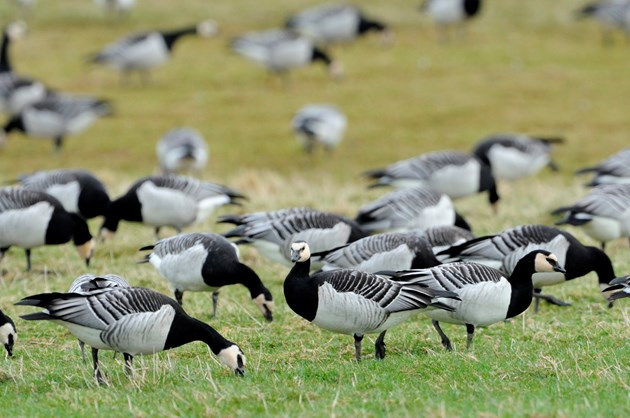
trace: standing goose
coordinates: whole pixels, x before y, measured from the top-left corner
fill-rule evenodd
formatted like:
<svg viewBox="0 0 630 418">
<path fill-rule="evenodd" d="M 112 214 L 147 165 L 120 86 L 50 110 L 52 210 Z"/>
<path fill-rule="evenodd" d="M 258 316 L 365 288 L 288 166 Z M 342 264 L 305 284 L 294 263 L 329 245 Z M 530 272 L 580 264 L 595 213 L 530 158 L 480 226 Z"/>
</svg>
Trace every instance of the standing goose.
<svg viewBox="0 0 630 418">
<path fill-rule="evenodd" d="M 429 187 L 454 199 L 478 193 L 487 191 L 490 204 L 496 209 L 496 204 L 499 199 L 495 181 L 490 167 L 474 156 L 458 151 L 439 151 L 422 154 L 413 158 L 397 162 L 381 169 L 370 170 L 364 174 L 377 182 L 370 187 L 386 185 L 402 188 L 420 186 Z"/>
<path fill-rule="evenodd" d="M 596 186 L 604 184 L 623 184 L 630 183 L 630 148 L 625 148 L 607 159 L 593 166 L 586 167 L 578 170 L 574 173 L 578 175 L 592 173 L 593 177 L 587 185 L 590 186 Z"/>
<path fill-rule="evenodd" d="M 433 252 L 436 254 L 452 246 L 456 246 L 475 238 L 470 230 L 454 225 L 444 226 L 430 227 L 416 232 L 420 237 L 425 239 L 432 248 Z"/>
<path fill-rule="evenodd" d="M 111 238 L 117 230 L 120 220 L 143 223 L 154 227 L 157 236 L 161 227 L 168 226 L 175 228 L 179 232 L 185 227 L 202 221 L 208 218 L 216 208 L 228 204 L 238 204 L 239 200 L 245 198 L 239 192 L 221 185 L 182 176 L 149 176 L 136 181 L 125 194 L 110 204 L 106 212 L 105 219 L 101 227 L 101 238 Z"/>
<path fill-rule="evenodd" d="M 604 292 L 610 292 L 615 290 L 619 291 L 610 294 L 608 298 L 611 302 L 621 298 L 630 297 L 630 276 L 625 276 L 616 278 L 609 283 L 610 286 L 601 290 Z"/>
<path fill-rule="evenodd" d="M 111 350 L 123 352 L 127 368 L 130 372 L 133 356 L 140 354 L 151 354 L 183 345 L 195 341 L 201 341 L 207 344 L 220 361 L 231 369 L 238 375 L 244 375 L 245 357 L 238 345 L 226 339 L 210 326 L 188 315 L 177 302 L 153 290 L 141 288 L 105 288 L 85 294 L 77 293 L 45 293 L 27 297 L 15 304 L 41 307 L 45 311 L 21 316 L 24 320 L 50 320 L 64 326 L 77 338 L 92 347 L 94 375 L 99 383 L 104 383 L 98 364 L 98 350 Z"/>
<path fill-rule="evenodd" d="M 24 247 L 27 261 L 26 271 L 31 270 L 31 249 L 39 246 L 64 244 L 72 239 L 81 257 L 89 264 L 95 245 L 85 220 L 77 214 L 68 213 L 59 201 L 47 193 L 16 188 L 0 189 L 0 260 L 11 246 Z"/>
<path fill-rule="evenodd" d="M 461 28 L 464 23 L 478 15 L 481 9 L 482 4 L 482 0 L 425 0 L 419 9 L 428 15 L 434 22 L 438 28 L 441 36 L 445 41 L 448 27 L 457 26 Z"/>
<path fill-rule="evenodd" d="M 507 277 L 500 271 L 484 265 L 473 263 L 458 263 L 442 265 L 427 269 L 402 272 L 398 278 L 412 283 L 418 279 L 432 288 L 453 292 L 458 295 L 459 301 L 442 301 L 453 309 L 425 311 L 426 315 L 432 318 L 434 327 L 441 337 L 442 343 L 446 349 L 452 350 L 451 342 L 441 329 L 439 322 L 444 322 L 465 325 L 467 329 L 467 349 L 472 344 L 475 327 L 486 326 L 514 317 L 525 311 L 531 304 L 533 293 L 532 276 L 537 273 L 565 272 L 554 254 L 541 249 L 530 252 L 518 260 L 511 274 Z"/>
<path fill-rule="evenodd" d="M 506 180 L 510 181 L 533 175 L 546 166 L 550 167 L 553 171 L 557 171 L 557 167 L 551 158 L 552 145 L 564 142 L 563 138 L 537 137 L 520 134 L 503 133 L 492 135 L 479 141 L 473 149 L 473 154 L 483 162 L 491 167 L 492 173 L 496 180 Z"/>
<path fill-rule="evenodd" d="M 215 234 L 190 233 L 178 235 L 170 238 L 160 240 L 154 245 L 144 247 L 140 250 L 152 250 L 140 263 L 151 263 L 167 281 L 171 287 L 178 303 L 183 306 L 183 291 L 211 291 L 213 303 L 213 317 L 216 317 L 216 311 L 220 289 L 224 286 L 236 284 L 241 284 L 249 290 L 252 300 L 261 311 L 267 321 L 273 321 L 274 298 L 254 270 L 239 261 L 237 247 L 221 235 Z"/>
<path fill-rule="evenodd" d="M 326 151 L 331 152 L 336 148 L 343 139 L 347 124 L 347 120 L 344 114 L 340 112 L 338 108 L 332 105 L 320 104 L 314 104 L 302 107 L 295 115 L 292 120 L 292 127 L 300 144 L 304 147 L 308 154 L 311 154 L 317 144 L 322 145 Z"/>
<path fill-rule="evenodd" d="M 13 356 L 13 348 L 15 343 L 17 339 L 17 333 L 14 322 L 10 317 L 5 314 L 0 309 L 0 344 L 2 344 L 6 350 L 8 356 Z"/>
<path fill-rule="evenodd" d="M 202 172 L 207 163 L 209 155 L 208 145 L 200 133 L 193 129 L 189 128 L 176 128 L 167 132 L 158 142 L 156 148 L 157 155 L 161 172 L 166 175 L 192 172 L 198 174 Z"/>
<path fill-rule="evenodd" d="M 557 255 L 559 263 L 565 267 L 566 272 L 562 274 L 554 273 L 537 273 L 532 277 L 536 301 L 534 311 L 538 311 L 539 299 L 544 299 L 551 303 L 562 306 L 568 304 L 549 295 L 540 294 L 541 288 L 551 286 L 581 277 L 593 271 L 598 275 L 600 289 L 606 286 L 615 276 L 611 261 L 605 253 L 597 248 L 583 245 L 569 233 L 553 227 L 542 225 L 525 225 L 505 230 L 499 234 L 486 236 L 474 239 L 460 245 L 449 248 L 438 254 L 438 259 L 444 262 L 461 261 L 475 262 L 499 269 L 508 275 L 512 274 L 519 259 L 534 249 L 542 249 L 547 250 Z"/>
<path fill-rule="evenodd" d="M 295 263 L 284 281 L 284 293 L 288 305 L 298 315 L 319 327 L 333 332 L 354 335 L 356 360 L 361 361 L 361 343 L 365 333 L 379 333 L 375 346 L 375 359 L 385 358 L 385 347 L 384 338 L 387 330 L 409 318 L 421 310 L 440 309 L 453 310 L 449 306 L 435 299 L 439 298 L 457 298 L 455 293 L 434 288 L 419 280 L 413 283 L 400 280 L 393 280 L 387 276 L 346 269 L 316 273 L 309 277 L 311 253 L 308 244 L 302 240 L 291 244 L 291 260 Z"/>
</svg>

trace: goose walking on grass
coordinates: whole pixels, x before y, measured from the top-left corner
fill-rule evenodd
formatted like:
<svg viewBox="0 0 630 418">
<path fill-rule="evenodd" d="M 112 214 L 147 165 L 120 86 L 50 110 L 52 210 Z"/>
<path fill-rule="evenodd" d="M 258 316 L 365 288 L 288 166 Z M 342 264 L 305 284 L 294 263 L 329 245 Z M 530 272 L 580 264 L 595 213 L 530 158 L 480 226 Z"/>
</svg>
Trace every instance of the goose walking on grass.
<svg viewBox="0 0 630 418">
<path fill-rule="evenodd" d="M 603 289 L 602 292 L 609 293 L 608 299 L 612 302 L 612 301 L 623 298 L 630 297 L 630 276 L 625 276 L 616 278 L 609 283 L 609 287 Z"/>
<path fill-rule="evenodd" d="M 460 31 L 462 30 L 464 23 L 475 17 L 480 13 L 482 5 L 482 0 L 424 0 L 420 7 L 420 11 L 426 13 L 437 26 L 441 40 L 447 40 L 448 27 L 459 26 Z"/>
<path fill-rule="evenodd" d="M 26 259 L 26 271 L 31 270 L 31 249 L 39 246 L 64 244 L 72 239 L 80 255 L 88 266 L 92 256 L 95 245 L 86 222 L 81 216 L 67 212 L 59 201 L 47 193 L 16 188 L 0 189 L 0 261 L 11 246 L 17 246 L 25 249 Z"/>
<path fill-rule="evenodd" d="M 452 310 L 435 310 L 423 312 L 432 319 L 434 327 L 440 336 L 444 347 L 448 350 L 452 350 L 452 344 L 440 327 L 439 322 L 444 322 L 465 325 L 467 330 L 467 349 L 472 343 L 475 328 L 479 326 L 487 326 L 516 316 L 523 312 L 530 306 L 533 296 L 532 276 L 537 273 L 565 273 L 556 256 L 548 251 L 542 250 L 535 250 L 528 253 L 517 262 L 511 274 L 507 276 L 499 270 L 476 263 L 463 263 L 445 264 L 428 269 L 400 272 L 398 279 L 413 283 L 416 280 L 420 280 L 432 288 L 452 292 L 458 296 L 459 300 L 441 300 Z"/>
<path fill-rule="evenodd" d="M 141 354 L 151 354 L 183 345 L 195 341 L 201 341 L 207 344 L 219 360 L 238 375 L 244 375 L 245 357 L 239 346 L 225 338 L 210 326 L 188 315 L 176 301 L 150 289 L 135 288 L 108 288 L 92 291 L 86 294 L 78 293 L 44 293 L 26 297 L 15 305 L 41 307 L 44 311 L 20 316 L 26 320 L 48 320 L 64 326 L 79 340 L 92 347 L 94 375 L 99 383 L 104 383 L 98 360 L 98 350 L 112 350 L 122 352 L 126 362 L 126 371 L 131 372 L 133 356 Z"/>
<path fill-rule="evenodd" d="M 179 304 L 183 306 L 183 291 L 211 291 L 213 303 L 213 317 L 215 317 L 220 289 L 224 286 L 236 284 L 241 284 L 248 289 L 253 302 L 260 310 L 267 321 L 271 322 L 273 318 L 274 301 L 271 294 L 254 270 L 239 261 L 237 247 L 221 235 L 215 234 L 190 233 L 179 235 L 159 241 L 154 245 L 144 247 L 140 250 L 151 250 L 140 263 L 151 263 L 166 280 L 174 291 L 175 298 Z"/>
<path fill-rule="evenodd" d="M 311 155 L 317 145 L 321 145 L 324 149 L 330 153 L 340 144 L 344 136 L 347 124 L 347 118 L 336 106 L 323 104 L 315 104 L 302 107 L 294 116 L 292 120 L 292 127 L 297 139 L 307 152 Z"/>
<path fill-rule="evenodd" d="M 470 230 L 454 225 L 442 226 L 430 227 L 423 230 L 413 231 L 419 236 L 427 241 L 432 248 L 435 255 L 449 247 L 460 245 L 467 241 L 474 239 L 475 237 Z"/>
<path fill-rule="evenodd" d="M 193 173 L 198 175 L 202 172 L 206 165 L 209 157 L 209 152 L 208 145 L 200 133 L 193 129 L 189 128 L 176 128 L 167 132 L 157 143 L 156 150 L 160 169 L 163 175 Z"/>
<path fill-rule="evenodd" d="M 105 218 L 100 231 L 101 238 L 106 239 L 113 237 L 121 220 L 132 222 L 138 222 L 155 227 L 156 237 L 161 228 L 167 226 L 175 228 L 179 234 L 184 227 L 206 220 L 218 207 L 229 204 L 239 204 L 240 199 L 244 199 L 243 195 L 232 189 L 221 185 L 182 176 L 149 176 L 136 181 L 125 194 L 111 203 L 106 211 Z"/>
<path fill-rule="evenodd" d="M 375 346 L 375 359 L 385 358 L 385 334 L 388 329 L 399 324 L 420 311 L 451 309 L 447 304 L 437 301 L 438 297 L 448 299 L 457 297 L 455 293 L 431 287 L 420 279 L 413 283 L 400 280 L 393 280 L 388 276 L 347 269 L 343 269 L 317 273 L 309 277 L 311 253 L 309 246 L 305 241 L 298 241 L 291 244 L 291 259 L 295 264 L 288 274 L 284 282 L 284 292 L 287 303 L 294 312 L 318 327 L 337 333 L 353 335 L 355 343 L 355 354 L 357 362 L 361 360 L 361 345 L 364 334 L 371 333 L 379 333 Z"/>
<path fill-rule="evenodd" d="M 582 168 L 576 171 L 575 175 L 592 174 L 593 176 L 591 180 L 587 185 L 590 186 L 596 186 L 606 184 L 625 184 L 630 183 L 630 148 L 625 148 L 596 165 Z"/>
<path fill-rule="evenodd" d="M 17 339 L 17 333 L 14 322 L 9 316 L 5 314 L 0 309 L 0 342 L 4 347 L 9 357 L 13 355 L 13 348 L 15 343 Z"/>
</svg>

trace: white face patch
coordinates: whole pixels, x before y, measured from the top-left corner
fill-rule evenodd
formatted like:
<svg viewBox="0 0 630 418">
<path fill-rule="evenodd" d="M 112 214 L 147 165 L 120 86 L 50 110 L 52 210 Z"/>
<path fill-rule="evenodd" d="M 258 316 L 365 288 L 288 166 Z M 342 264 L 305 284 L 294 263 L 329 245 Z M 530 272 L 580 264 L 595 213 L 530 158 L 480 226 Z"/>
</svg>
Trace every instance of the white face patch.
<svg viewBox="0 0 630 418">
<path fill-rule="evenodd" d="M 310 259 L 311 256 L 310 249 L 307 243 L 303 241 L 299 241 L 291 244 L 291 257 L 292 261 L 297 262 L 304 262 Z"/>
<path fill-rule="evenodd" d="M 91 259 L 92 256 L 96 245 L 94 239 L 92 239 L 87 242 L 81 245 L 77 246 L 77 249 L 82 259 L 87 260 Z"/>
<path fill-rule="evenodd" d="M 2 345 L 3 346 L 9 342 L 9 335 L 13 335 L 13 341 L 14 343 L 17 339 L 17 334 L 14 328 L 11 323 L 8 322 L 1 326 L 0 327 L 0 345 Z"/>
<path fill-rule="evenodd" d="M 538 253 L 535 258 L 535 271 L 539 273 L 544 272 L 551 272 L 555 271 L 553 265 L 547 260 L 549 259 L 554 260 L 557 265 L 558 260 L 555 254 L 545 255 L 541 253 Z"/>
<path fill-rule="evenodd" d="M 264 294 L 261 294 L 254 298 L 253 301 L 257 307 L 258 306 L 261 312 L 266 316 L 268 311 L 273 313 L 274 308 L 275 306 L 273 301 L 267 301 L 265 298 Z"/>
<path fill-rule="evenodd" d="M 244 374 L 244 368 L 246 363 L 246 359 L 243 353 L 237 345 L 233 345 L 220 351 L 217 356 L 221 362 L 230 368 L 234 371 L 240 374 Z"/>
</svg>

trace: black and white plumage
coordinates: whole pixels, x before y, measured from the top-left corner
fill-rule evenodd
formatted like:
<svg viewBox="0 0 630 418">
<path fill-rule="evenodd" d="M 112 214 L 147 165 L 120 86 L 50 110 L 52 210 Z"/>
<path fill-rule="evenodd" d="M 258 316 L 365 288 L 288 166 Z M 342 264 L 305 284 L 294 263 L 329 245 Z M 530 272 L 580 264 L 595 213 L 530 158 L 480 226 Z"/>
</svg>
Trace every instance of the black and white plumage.
<svg viewBox="0 0 630 418">
<path fill-rule="evenodd" d="M 328 67 L 329 72 L 332 77 L 341 77 L 342 73 L 341 66 L 336 62 L 324 51 L 314 45 L 313 41 L 294 32 L 277 29 L 272 29 L 264 31 L 248 33 L 234 39 L 231 46 L 235 52 L 275 73 L 284 73 L 290 70 L 306 66 L 316 62 L 321 62 Z"/>
<path fill-rule="evenodd" d="M 593 176 L 591 180 L 587 185 L 590 186 L 596 186 L 604 184 L 625 184 L 630 183 L 630 148 L 625 148 L 601 162 L 593 166 L 585 167 L 577 170 L 575 174 L 579 175 L 592 173 Z"/>
<path fill-rule="evenodd" d="M 151 354 L 183 345 L 195 341 L 202 341 L 207 344 L 220 361 L 231 369 L 238 375 L 244 375 L 245 357 L 238 345 L 226 339 L 210 326 L 188 315 L 176 301 L 150 289 L 140 288 L 108 288 L 92 291 L 86 294 L 76 293 L 45 293 L 26 297 L 15 305 L 42 307 L 45 311 L 21 316 L 24 320 L 49 320 L 64 326 L 77 338 L 92 347 L 94 374 L 98 381 L 102 383 L 97 354 L 97 350 L 115 350 L 123 353 L 129 371 L 133 356 L 141 354 Z"/>
<path fill-rule="evenodd" d="M 375 358 L 380 359 L 385 358 L 385 347 L 384 338 L 387 330 L 409 318 L 420 311 L 434 309 L 451 309 L 445 303 L 437 302 L 437 298 L 456 298 L 454 293 L 433 288 L 422 280 L 418 280 L 413 283 L 396 279 L 392 280 L 390 276 L 347 269 L 320 272 L 309 276 L 311 255 L 309 245 L 303 241 L 298 241 L 291 244 L 291 260 L 295 263 L 284 281 L 284 293 L 288 305 L 298 315 L 319 327 L 337 333 L 353 335 L 355 342 L 355 354 L 358 362 L 361 358 L 361 343 L 365 333 L 379 333 L 375 346 Z"/>
<path fill-rule="evenodd" d="M 226 223 L 238 226 L 248 224 L 252 225 L 257 223 L 261 223 L 271 221 L 281 220 L 293 215 L 301 215 L 317 211 L 308 207 L 291 207 L 272 211 L 263 211 L 237 215 L 231 214 L 219 216 L 217 219 L 217 223 Z"/>
<path fill-rule="evenodd" d="M 447 28 L 453 26 L 460 26 L 465 22 L 475 17 L 480 13 L 482 6 L 482 0 L 425 0 L 419 9 L 428 15 L 434 22 L 442 33 L 441 36 L 445 38 Z"/>
<path fill-rule="evenodd" d="M 295 31 L 319 44 L 348 42 L 371 32 L 381 32 L 386 40 L 390 34 L 386 23 L 367 17 L 358 7 L 347 4 L 329 3 L 306 9 L 290 17 L 285 24 L 287 28 Z"/>
<path fill-rule="evenodd" d="M 600 289 L 616 276 L 610 259 L 604 252 L 595 247 L 585 246 L 569 233 L 554 227 L 542 225 L 524 225 L 508 229 L 498 234 L 480 237 L 459 245 L 447 249 L 438 254 L 438 259 L 444 262 L 461 261 L 467 261 L 483 264 L 500 270 L 507 274 L 512 274 L 519 259 L 534 249 L 543 249 L 556 254 L 559 263 L 565 267 L 566 273 L 537 273 L 532 278 L 535 291 L 537 312 L 539 298 L 544 299 L 554 304 L 565 305 L 567 304 L 549 295 L 539 294 L 543 287 L 555 285 L 584 276 L 594 270 L 598 277 Z"/>
<path fill-rule="evenodd" d="M 625 32 L 626 36 L 630 36 L 630 0 L 602 0 L 588 4 L 577 10 L 576 15 L 582 18 L 590 18 L 596 21 L 601 25 L 603 33 L 603 40 L 606 44 L 612 40 L 611 33 L 615 30 L 621 30 Z"/>
<path fill-rule="evenodd" d="M 109 238 L 116 232 L 120 221 L 138 222 L 155 227 L 157 235 L 160 228 L 166 226 L 174 227 L 179 233 L 185 227 L 206 220 L 218 207 L 228 204 L 239 204 L 240 199 L 244 198 L 243 194 L 225 186 L 182 176 L 149 176 L 136 181 L 123 196 L 113 201 L 108 207 L 101 230 L 101 237 Z"/>
<path fill-rule="evenodd" d="M 408 281 L 421 280 L 432 288 L 453 292 L 458 296 L 460 300 L 441 300 L 445 305 L 452 306 L 452 310 L 439 310 L 423 312 L 433 320 L 433 325 L 440 335 L 445 349 L 452 350 L 451 342 L 441 329 L 439 322 L 467 325 L 467 348 L 472 343 L 475 327 L 486 326 L 514 317 L 525 311 L 530 306 L 533 296 L 532 276 L 537 273 L 564 273 L 564 269 L 558 261 L 557 256 L 549 251 L 538 249 L 528 253 L 518 260 L 510 275 L 507 276 L 499 270 L 480 264 L 467 262 L 463 263 L 446 264 L 427 269 L 404 272 L 400 272 L 399 279 Z"/>
<path fill-rule="evenodd" d="M 76 213 L 87 219 L 104 215 L 110 199 L 104 184 L 89 171 L 81 169 L 56 169 L 58 170 L 40 171 L 18 177 L 23 189 L 46 192 L 56 198 L 69 213 Z"/>
<path fill-rule="evenodd" d="M 201 134 L 196 130 L 189 128 L 176 128 L 169 131 L 157 142 L 156 151 L 160 169 L 163 174 L 195 173 L 200 174 L 206 166 L 209 156 L 209 150 L 208 145 Z"/>
<path fill-rule="evenodd" d="M 135 6 L 137 0 L 94 0 L 94 2 L 106 12 L 109 13 L 128 14 Z"/>
<path fill-rule="evenodd" d="M 605 184 L 592 189 L 590 193 L 571 206 L 560 207 L 552 212 L 553 216 L 563 214 L 565 218 L 555 223 L 559 225 L 567 224 L 580 227 L 591 237 L 601 243 L 602 250 L 607 242 L 624 237 L 630 238 L 630 184 Z"/>
<path fill-rule="evenodd" d="M 564 138 L 548 137 L 540 137 L 521 134 L 502 133 L 492 135 L 483 139 L 477 143 L 473 150 L 473 154 L 486 164 L 491 167 L 493 176 L 497 180 L 515 180 L 533 175 L 547 166 L 556 171 L 557 167 L 551 157 L 552 145 L 564 142 Z"/>
<path fill-rule="evenodd" d="M 238 250 L 236 246 L 221 235 L 208 233 L 191 233 L 179 235 L 161 240 L 154 245 L 144 247 L 140 250 L 152 250 L 141 262 L 151 263 L 155 268 L 166 280 L 172 289 L 179 304 L 183 304 L 182 300 L 184 291 L 211 291 L 213 295 L 213 316 L 216 316 L 216 310 L 220 288 L 224 286 L 236 284 L 241 284 L 249 290 L 252 300 L 260 310 L 267 321 L 273 321 L 274 298 L 254 270 L 239 261 Z"/>
<path fill-rule="evenodd" d="M 13 348 L 15 343 L 17 339 L 17 333 L 15 325 L 13 321 L 9 316 L 5 314 L 0 309 L 0 344 L 2 344 L 6 350 L 8 356 L 13 356 Z"/>
<path fill-rule="evenodd" d="M 433 252 L 436 254 L 449 247 L 458 245 L 475 238 L 474 234 L 470 230 L 454 225 L 447 226 L 430 227 L 423 230 L 415 231 L 417 235 L 425 239 L 432 248 Z"/>
<path fill-rule="evenodd" d="M 78 215 L 67 212 L 59 201 L 47 193 L 17 188 L 0 189 L 0 260 L 11 246 L 24 248 L 27 262 L 27 271 L 31 270 L 31 249 L 39 246 L 64 244 L 72 239 L 80 255 L 88 265 L 94 250 L 95 244 L 89 231 L 86 221 Z"/>
<path fill-rule="evenodd" d="M 312 153 L 316 145 L 320 144 L 326 151 L 331 152 L 338 146 L 343 139 L 347 125 L 347 118 L 336 106 L 324 104 L 311 104 L 303 107 L 294 115 L 291 124 L 297 139 L 309 154 Z"/>
<path fill-rule="evenodd" d="M 400 188 L 406 188 L 418 186 L 430 187 L 455 199 L 474 194 L 487 191 L 489 202 L 494 206 L 499 199 L 496 183 L 489 166 L 485 164 L 476 157 L 463 152 L 455 151 L 439 151 L 422 154 L 409 159 L 400 161 L 381 169 L 370 170 L 364 174 L 377 182 L 370 187 L 389 185 Z"/>
<path fill-rule="evenodd" d="M 623 298 L 630 297 L 630 276 L 624 276 L 616 278 L 609 283 L 609 287 L 602 289 L 602 292 L 606 293 L 611 292 L 608 297 L 611 302 L 615 300 Z"/>
</svg>

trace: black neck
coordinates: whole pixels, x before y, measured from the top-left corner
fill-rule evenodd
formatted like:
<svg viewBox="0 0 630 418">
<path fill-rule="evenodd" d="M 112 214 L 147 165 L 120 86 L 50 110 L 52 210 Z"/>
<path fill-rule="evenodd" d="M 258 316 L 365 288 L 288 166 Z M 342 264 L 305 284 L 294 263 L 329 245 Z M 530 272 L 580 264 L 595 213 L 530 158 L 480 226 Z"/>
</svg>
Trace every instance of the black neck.
<svg viewBox="0 0 630 418">
<path fill-rule="evenodd" d="M 241 284 L 249 290 L 251 298 L 253 299 L 261 294 L 268 293 L 261 280 L 254 270 L 244 264 L 236 261 L 233 266 L 227 269 L 225 265 L 221 266 L 217 265 L 216 261 L 208 257 L 202 269 L 202 276 L 209 278 L 207 284 L 213 287 L 218 287 L 236 284 Z"/>
<path fill-rule="evenodd" d="M 535 271 L 534 266 L 535 257 L 527 256 L 517 264 L 511 275 L 508 279 L 512 289 L 510 302 L 507 313 L 506 318 L 510 318 L 518 315 L 526 310 L 531 303 L 533 296 L 533 287 L 532 276 Z"/>
<path fill-rule="evenodd" d="M 379 22 L 374 21 L 365 19 L 366 18 L 361 17 L 360 20 L 358 29 L 358 33 L 363 34 L 370 31 L 376 31 L 381 32 L 385 30 L 386 26 L 383 24 Z"/>
<path fill-rule="evenodd" d="M 317 311 L 318 301 L 318 286 L 315 281 L 309 277 L 310 267 L 310 258 L 308 261 L 295 263 L 284 281 L 284 292 L 286 301 L 290 308 L 296 313 L 307 320 L 312 321 L 315 317 Z"/>
<path fill-rule="evenodd" d="M 599 283 L 607 284 L 616 277 L 610 258 L 603 251 L 598 248 L 589 246 L 583 246 L 578 243 L 571 246 L 567 254 L 567 260 L 575 260 L 575 262 L 566 263 L 566 279 L 569 280 L 586 275 L 591 271 L 595 271 L 598 277 Z"/>
<path fill-rule="evenodd" d="M 87 223 L 84 218 L 77 214 L 69 214 L 72 218 L 73 224 L 73 240 L 74 244 L 78 246 L 84 244 L 92 239 Z"/>
<path fill-rule="evenodd" d="M 182 36 L 195 34 L 197 32 L 196 27 L 190 27 L 179 30 L 170 32 L 166 32 L 162 33 L 166 45 L 169 50 L 173 50 L 172 49 L 176 41 L 180 39 Z"/>
<path fill-rule="evenodd" d="M 194 341 L 201 341 L 207 344 L 216 356 L 221 350 L 235 344 L 226 339 L 213 328 L 203 322 L 189 316 L 182 311 L 177 313 L 174 319 L 165 343 L 164 350 L 175 348 Z"/>
<path fill-rule="evenodd" d="M 105 217 L 102 228 L 106 228 L 110 231 L 115 232 L 121 219 L 131 222 L 142 222 L 141 204 L 136 194 L 137 189 L 130 192 L 110 203 L 106 211 Z"/>
<path fill-rule="evenodd" d="M 0 47 L 0 72 L 12 72 L 12 67 L 9 60 L 8 54 L 9 44 L 10 42 L 9 37 L 5 31 L 2 38 L 2 43 Z"/>
<path fill-rule="evenodd" d="M 488 198 L 490 203 L 493 204 L 499 200 L 499 196 L 497 190 L 496 181 L 489 166 L 480 161 L 480 180 L 479 191 L 488 191 Z"/>
<path fill-rule="evenodd" d="M 4 129 L 5 133 L 9 133 L 13 131 L 16 131 L 25 132 L 24 126 L 21 115 L 17 115 L 12 117 L 11 117 L 4 126 L 3 131 Z"/>
<path fill-rule="evenodd" d="M 332 61 L 328 55 L 320 49 L 315 47 L 313 50 L 312 58 L 311 58 L 313 62 L 317 61 L 321 61 L 322 62 L 326 65 L 330 65 Z"/>
</svg>

